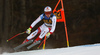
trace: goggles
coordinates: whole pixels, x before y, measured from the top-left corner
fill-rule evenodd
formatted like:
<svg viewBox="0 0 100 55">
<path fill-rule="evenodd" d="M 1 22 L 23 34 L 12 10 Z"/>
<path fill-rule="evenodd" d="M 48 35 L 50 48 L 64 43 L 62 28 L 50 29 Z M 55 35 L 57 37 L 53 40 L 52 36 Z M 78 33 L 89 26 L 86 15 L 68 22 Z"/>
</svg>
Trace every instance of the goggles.
<svg viewBox="0 0 100 55">
<path fill-rule="evenodd" d="M 52 13 L 51 11 L 49 12 L 45 12 L 46 15 L 48 15 Z"/>
</svg>

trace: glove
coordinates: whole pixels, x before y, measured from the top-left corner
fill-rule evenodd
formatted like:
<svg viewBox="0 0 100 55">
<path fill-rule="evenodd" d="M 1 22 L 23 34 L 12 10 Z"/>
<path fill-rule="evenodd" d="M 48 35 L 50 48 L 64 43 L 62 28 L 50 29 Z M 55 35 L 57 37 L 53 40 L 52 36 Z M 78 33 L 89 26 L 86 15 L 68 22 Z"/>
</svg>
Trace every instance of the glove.
<svg viewBox="0 0 100 55">
<path fill-rule="evenodd" d="M 50 37 L 50 33 L 49 31 L 46 35 L 47 39 L 48 38 Z"/>
<path fill-rule="evenodd" d="M 32 33 L 31 32 L 31 28 L 28 28 L 26 32 L 28 34 Z"/>
</svg>

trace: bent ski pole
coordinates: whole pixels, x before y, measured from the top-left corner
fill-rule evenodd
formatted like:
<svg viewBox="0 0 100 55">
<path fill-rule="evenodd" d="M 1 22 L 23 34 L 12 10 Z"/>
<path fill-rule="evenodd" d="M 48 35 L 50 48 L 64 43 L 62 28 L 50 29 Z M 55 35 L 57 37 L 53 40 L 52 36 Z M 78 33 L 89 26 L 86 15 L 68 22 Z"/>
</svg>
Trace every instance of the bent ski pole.
<svg viewBox="0 0 100 55">
<path fill-rule="evenodd" d="M 19 33 L 15 35 L 9 39 L 8 38 L 7 42 L 19 35 L 26 33 L 26 31 L 25 31 L 21 33 Z"/>
<path fill-rule="evenodd" d="M 44 40 L 43 40 L 37 48 L 39 49 L 42 44 L 43 44 Z"/>
<path fill-rule="evenodd" d="M 43 40 L 37 48 L 38 50 L 42 44 L 43 44 L 44 40 Z M 48 39 L 47 37 L 46 40 Z"/>
</svg>

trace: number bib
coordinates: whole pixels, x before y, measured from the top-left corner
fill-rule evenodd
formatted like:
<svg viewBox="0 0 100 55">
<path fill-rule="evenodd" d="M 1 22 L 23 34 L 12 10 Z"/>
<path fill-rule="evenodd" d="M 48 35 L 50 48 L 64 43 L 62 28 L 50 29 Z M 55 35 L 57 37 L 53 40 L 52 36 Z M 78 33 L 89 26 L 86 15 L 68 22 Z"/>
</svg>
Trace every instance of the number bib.
<svg viewBox="0 0 100 55">
<path fill-rule="evenodd" d="M 49 20 L 43 19 L 44 24 L 45 23 L 52 24 L 52 20 L 50 18 Z"/>
<path fill-rule="evenodd" d="M 51 14 L 51 16 L 49 18 L 44 15 L 46 14 L 43 14 L 43 22 L 45 23 L 52 24 L 52 20 L 50 18 L 54 17 L 53 16 L 53 14 Z"/>
</svg>

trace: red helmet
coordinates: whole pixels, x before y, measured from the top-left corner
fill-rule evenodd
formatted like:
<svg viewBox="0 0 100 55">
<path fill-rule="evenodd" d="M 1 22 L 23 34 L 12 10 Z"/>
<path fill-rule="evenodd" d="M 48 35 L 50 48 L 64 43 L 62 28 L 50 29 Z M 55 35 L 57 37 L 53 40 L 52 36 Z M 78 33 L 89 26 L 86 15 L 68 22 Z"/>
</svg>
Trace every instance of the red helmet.
<svg viewBox="0 0 100 55">
<path fill-rule="evenodd" d="M 52 8 L 48 6 L 47 5 L 44 9 L 44 13 L 47 14 L 51 14 L 52 12 Z"/>
</svg>

